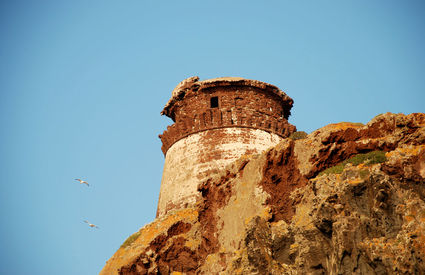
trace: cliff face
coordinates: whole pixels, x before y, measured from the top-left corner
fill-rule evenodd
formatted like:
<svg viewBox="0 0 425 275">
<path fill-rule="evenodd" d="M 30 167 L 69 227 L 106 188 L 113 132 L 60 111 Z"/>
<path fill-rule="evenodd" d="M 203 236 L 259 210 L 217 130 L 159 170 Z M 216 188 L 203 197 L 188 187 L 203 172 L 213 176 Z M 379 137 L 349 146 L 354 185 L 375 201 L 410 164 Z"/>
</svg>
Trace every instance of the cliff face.
<svg viewBox="0 0 425 275">
<path fill-rule="evenodd" d="M 224 170 L 217 173 L 197 187 L 202 195 L 194 207 L 171 212 L 147 225 L 131 236 L 107 263 L 100 274 L 196 274 L 345 274 L 425 274 L 425 114 L 414 114 L 408 115 L 387 113 L 376 117 L 366 125 L 351 123 L 331 124 L 313 132 L 303 139 L 287 139 L 260 155 L 245 155 Z"/>
</svg>

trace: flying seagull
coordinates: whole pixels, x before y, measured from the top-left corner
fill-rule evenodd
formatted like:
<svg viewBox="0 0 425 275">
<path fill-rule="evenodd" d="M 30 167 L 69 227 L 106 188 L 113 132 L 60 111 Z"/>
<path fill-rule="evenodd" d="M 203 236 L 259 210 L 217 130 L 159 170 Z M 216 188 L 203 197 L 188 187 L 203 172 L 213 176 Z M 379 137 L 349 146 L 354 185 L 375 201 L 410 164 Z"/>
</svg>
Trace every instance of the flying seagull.
<svg viewBox="0 0 425 275">
<path fill-rule="evenodd" d="M 95 225 L 90 223 L 86 220 L 83 221 L 88 224 L 91 228 L 99 228 L 99 227 Z"/>
<path fill-rule="evenodd" d="M 85 181 L 80 179 L 74 179 L 80 182 L 80 184 L 87 184 L 85 185 L 89 186 L 88 182 Z"/>
</svg>

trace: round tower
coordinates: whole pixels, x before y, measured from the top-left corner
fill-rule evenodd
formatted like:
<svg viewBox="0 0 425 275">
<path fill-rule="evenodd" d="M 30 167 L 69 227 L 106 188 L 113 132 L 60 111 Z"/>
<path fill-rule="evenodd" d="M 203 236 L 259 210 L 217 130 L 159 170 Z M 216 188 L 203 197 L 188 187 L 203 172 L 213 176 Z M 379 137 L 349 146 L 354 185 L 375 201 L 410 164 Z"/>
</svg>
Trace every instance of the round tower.
<svg viewBox="0 0 425 275">
<path fill-rule="evenodd" d="M 270 84 L 258 81 L 234 77 L 226 77 L 199 81 L 199 77 L 191 77 L 179 83 L 172 93 L 172 97 L 165 106 L 161 114 L 168 116 L 174 121 L 160 137 L 162 142 L 162 150 L 165 156 L 165 161 L 158 205 L 157 216 L 162 216 L 170 210 L 185 207 L 194 203 L 198 195 L 197 186 L 211 174 L 246 154 L 257 154 L 278 143 L 297 129 L 287 121 L 294 101 L 278 88 Z"/>
</svg>

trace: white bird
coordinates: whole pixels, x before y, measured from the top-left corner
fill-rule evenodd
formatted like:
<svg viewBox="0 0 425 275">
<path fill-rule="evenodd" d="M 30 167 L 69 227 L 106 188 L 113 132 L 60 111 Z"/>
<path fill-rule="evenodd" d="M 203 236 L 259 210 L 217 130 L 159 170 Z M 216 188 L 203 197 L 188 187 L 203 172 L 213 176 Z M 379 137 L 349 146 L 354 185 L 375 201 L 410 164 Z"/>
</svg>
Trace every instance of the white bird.
<svg viewBox="0 0 425 275">
<path fill-rule="evenodd" d="M 80 179 L 74 179 L 80 182 L 80 184 L 87 184 L 85 185 L 89 186 L 88 182 L 85 181 Z"/>
<path fill-rule="evenodd" d="M 88 222 L 89 221 L 84 220 L 84 222 L 88 224 L 91 228 L 99 228 L 99 227 L 95 225 Z"/>
</svg>

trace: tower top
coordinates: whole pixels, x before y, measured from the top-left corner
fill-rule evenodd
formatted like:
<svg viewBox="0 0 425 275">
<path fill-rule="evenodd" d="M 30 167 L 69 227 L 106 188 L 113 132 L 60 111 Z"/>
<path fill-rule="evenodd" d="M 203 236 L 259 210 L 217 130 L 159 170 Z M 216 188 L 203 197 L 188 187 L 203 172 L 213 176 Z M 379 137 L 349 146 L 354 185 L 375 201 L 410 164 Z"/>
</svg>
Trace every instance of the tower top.
<svg viewBox="0 0 425 275">
<path fill-rule="evenodd" d="M 199 132 L 225 128 L 243 128 L 258 129 L 269 133 L 273 133 L 285 139 L 295 130 L 294 126 L 289 124 L 287 120 L 294 101 L 285 93 L 275 86 L 264 82 L 236 77 L 223 77 L 199 81 L 199 77 L 195 76 L 186 79 L 179 83 L 172 92 L 172 96 L 165 106 L 161 113 L 171 118 L 175 123 L 169 126 L 160 137 L 162 141 L 162 150 L 165 155 L 169 148 L 178 141 Z"/>
<path fill-rule="evenodd" d="M 174 105 L 185 98 L 186 94 L 199 92 L 202 90 L 215 87 L 229 86 L 254 87 L 275 95 L 280 99 L 284 111 L 283 114 L 284 118 L 288 119 L 293 104 L 293 100 L 281 90 L 277 87 L 268 83 L 256 80 L 247 79 L 239 77 L 221 77 L 199 81 L 198 75 L 193 77 L 190 77 L 180 82 L 172 91 L 172 96 L 165 106 L 161 113 L 161 114 L 169 117 L 175 121 Z"/>
</svg>

